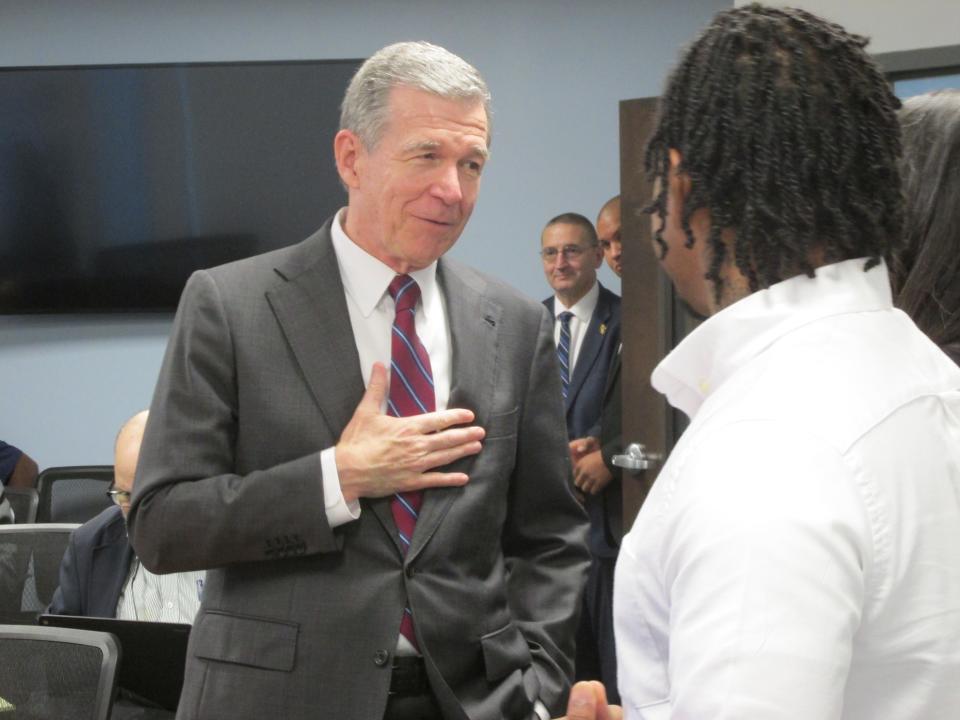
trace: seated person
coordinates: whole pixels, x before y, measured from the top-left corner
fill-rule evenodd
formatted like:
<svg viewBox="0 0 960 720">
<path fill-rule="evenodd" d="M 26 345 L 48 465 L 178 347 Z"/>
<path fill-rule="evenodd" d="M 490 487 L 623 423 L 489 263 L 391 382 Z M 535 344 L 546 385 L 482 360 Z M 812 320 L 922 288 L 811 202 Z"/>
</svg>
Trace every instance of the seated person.
<svg viewBox="0 0 960 720">
<path fill-rule="evenodd" d="M 73 532 L 60 569 L 60 584 L 47 611 L 52 614 L 81 615 L 168 622 L 192 623 L 200 603 L 205 572 L 198 571 L 157 576 L 142 567 L 128 540 L 125 521 L 128 512 L 136 466 L 148 412 L 144 411 L 131 418 L 122 428 L 115 443 L 115 481 L 109 493 L 116 505 L 105 510 Z"/>
<path fill-rule="evenodd" d="M 37 464 L 33 459 L 16 447 L 0 440 L 0 483 L 13 487 L 35 487 L 38 470 Z"/>
</svg>

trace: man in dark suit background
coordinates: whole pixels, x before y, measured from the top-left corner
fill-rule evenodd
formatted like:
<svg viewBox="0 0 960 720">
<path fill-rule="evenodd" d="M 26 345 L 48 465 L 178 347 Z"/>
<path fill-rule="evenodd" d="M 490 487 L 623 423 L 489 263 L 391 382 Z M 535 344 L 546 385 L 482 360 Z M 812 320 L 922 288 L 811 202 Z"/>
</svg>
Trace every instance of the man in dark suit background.
<svg viewBox="0 0 960 720">
<path fill-rule="evenodd" d="M 587 436 L 571 442 L 571 450 L 575 459 L 574 474 L 575 484 L 585 492 L 615 484 L 619 486 L 622 479 L 622 471 L 612 463 L 613 456 L 623 452 L 621 425 L 622 421 L 622 397 L 620 379 L 621 354 L 622 342 L 614 354 L 609 368 L 603 395 L 600 423 L 589 430 Z M 606 264 L 620 278 L 622 269 L 621 259 L 622 255 L 620 205 L 620 197 L 616 196 L 605 203 L 599 212 L 596 227 L 597 236 Z M 609 502 L 607 516 L 611 544 L 618 545 L 622 534 L 622 493 L 609 493 L 606 497 Z M 613 503 L 619 503 L 619 507 L 613 507 Z"/>
<path fill-rule="evenodd" d="M 587 563 L 584 516 L 572 493 L 551 320 L 542 308 L 506 286 L 441 256 L 457 241 L 474 207 L 489 146 L 489 92 L 476 70 L 455 55 L 426 43 L 402 43 L 380 50 L 361 67 L 347 91 L 333 151 L 349 205 L 300 245 L 195 274 L 185 288 L 153 402 L 129 517 L 134 546 L 146 565 L 158 573 L 211 567 L 190 644 L 178 718 L 337 718 L 341 720 L 452 718 L 530 720 L 562 707 L 572 673 L 573 638 Z"/>
<path fill-rule="evenodd" d="M 47 612 L 54 614 L 183 622 L 191 623 L 199 605 L 203 573 L 190 573 L 162 578 L 148 578 L 145 570 L 135 567 L 138 563 L 128 539 L 125 519 L 129 512 L 131 495 L 137 462 L 148 412 L 142 411 L 127 421 L 118 433 L 114 450 L 114 483 L 109 493 L 115 504 L 73 531 L 60 568 L 59 583 Z M 170 590 L 164 598 L 163 587 Z M 181 586 L 185 592 L 176 592 Z"/>
<path fill-rule="evenodd" d="M 541 255 L 545 276 L 555 294 L 543 302 L 556 319 L 554 334 L 560 368 L 570 452 L 576 468 L 594 444 L 586 438 L 599 436 L 602 409 L 608 372 L 620 348 L 620 298 L 599 284 L 595 273 L 605 258 L 596 231 L 589 219 L 576 213 L 565 213 L 551 218 L 541 236 Z M 621 486 L 609 473 L 588 473 L 575 471 L 575 484 L 582 493 L 590 521 L 589 542 L 592 558 L 585 594 L 583 611 L 577 634 L 576 676 L 580 679 L 602 678 L 612 696 L 616 696 L 616 660 L 612 622 L 612 598 L 613 572 L 622 524 Z"/>
</svg>

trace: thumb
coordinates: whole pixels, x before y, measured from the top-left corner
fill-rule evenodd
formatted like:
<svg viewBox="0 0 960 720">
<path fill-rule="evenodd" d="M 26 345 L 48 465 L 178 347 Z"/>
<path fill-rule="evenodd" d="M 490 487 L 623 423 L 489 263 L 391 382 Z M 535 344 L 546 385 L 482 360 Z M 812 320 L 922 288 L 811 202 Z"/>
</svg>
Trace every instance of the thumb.
<svg viewBox="0 0 960 720">
<path fill-rule="evenodd" d="M 376 361 L 373 365 L 368 386 L 363 397 L 357 407 L 357 411 L 363 411 L 370 414 L 380 414 L 382 404 L 387 393 L 387 375 L 386 370 L 383 364 Z"/>
<path fill-rule="evenodd" d="M 596 693 L 591 683 L 587 682 L 578 682 L 572 687 L 569 698 L 567 711 L 566 720 L 597 720 L 597 698 Z"/>
</svg>

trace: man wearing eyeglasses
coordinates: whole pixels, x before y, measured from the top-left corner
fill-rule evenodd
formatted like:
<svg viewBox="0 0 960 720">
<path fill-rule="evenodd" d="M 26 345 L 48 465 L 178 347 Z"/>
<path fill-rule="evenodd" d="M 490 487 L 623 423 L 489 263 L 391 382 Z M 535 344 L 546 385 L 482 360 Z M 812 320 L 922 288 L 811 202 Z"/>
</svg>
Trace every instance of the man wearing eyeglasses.
<svg viewBox="0 0 960 720">
<path fill-rule="evenodd" d="M 616 698 L 615 648 L 613 643 L 612 610 L 613 571 L 617 553 L 621 508 L 619 483 L 611 483 L 611 474 L 579 472 L 577 468 L 582 458 L 596 448 L 584 444 L 586 439 L 598 436 L 607 375 L 620 344 L 620 298 L 598 282 L 596 273 L 604 259 L 604 252 L 593 224 L 585 217 L 576 213 L 564 213 L 550 220 L 542 232 L 540 253 L 546 278 L 555 294 L 543 302 L 555 318 L 554 337 L 557 347 L 571 456 L 575 467 L 574 482 L 581 494 L 590 519 L 589 543 L 592 557 L 577 636 L 576 675 L 578 679 L 604 678 L 609 696 Z"/>
<path fill-rule="evenodd" d="M 201 571 L 179 573 L 161 576 L 154 575 L 142 567 L 129 542 L 125 522 L 129 509 L 134 476 L 148 411 L 142 411 L 126 422 L 121 429 L 115 442 L 114 483 L 107 493 L 114 504 L 73 532 L 60 567 L 60 583 L 47 612 L 54 614 L 111 617 L 166 622 L 192 623 L 200 603 L 205 573 Z"/>
</svg>

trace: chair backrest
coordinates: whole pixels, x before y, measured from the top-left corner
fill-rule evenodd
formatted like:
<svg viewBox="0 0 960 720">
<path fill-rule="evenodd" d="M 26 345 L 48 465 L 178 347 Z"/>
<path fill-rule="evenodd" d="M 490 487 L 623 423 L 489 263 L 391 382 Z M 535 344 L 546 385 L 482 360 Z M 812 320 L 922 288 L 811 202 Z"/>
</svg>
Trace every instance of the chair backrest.
<svg viewBox="0 0 960 720">
<path fill-rule="evenodd" d="M 37 515 L 39 502 L 39 494 L 37 488 L 11 487 L 6 487 L 3 492 L 4 497 L 8 500 L 14 514 L 14 522 L 18 524 L 31 523 L 35 523 Z"/>
<path fill-rule="evenodd" d="M 108 633 L 51 627 L 8 625 L 0 627 L 0 718 L 9 712 L 11 718 L 71 718 L 81 720 L 108 720 L 117 688 L 117 669 L 120 659 L 119 643 Z"/>
<path fill-rule="evenodd" d="M 0 526 L 0 623 L 31 623 L 48 606 L 59 583 L 59 568 L 72 531 L 80 525 L 74 524 L 16 524 Z"/>
<path fill-rule="evenodd" d="M 9 502 L 6 498 L 4 493 L 4 489 L 0 485 L 0 525 L 11 524 L 15 524 L 15 514 Z"/>
<path fill-rule="evenodd" d="M 111 502 L 106 493 L 113 481 L 114 475 L 113 466 L 68 466 L 47 468 L 38 475 L 37 486 L 39 497 L 39 504 L 36 519 L 42 523 L 82 523 L 94 517 L 104 509 L 110 506 Z"/>
</svg>

